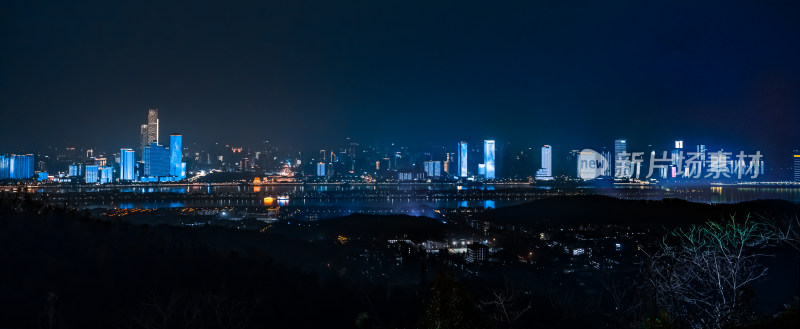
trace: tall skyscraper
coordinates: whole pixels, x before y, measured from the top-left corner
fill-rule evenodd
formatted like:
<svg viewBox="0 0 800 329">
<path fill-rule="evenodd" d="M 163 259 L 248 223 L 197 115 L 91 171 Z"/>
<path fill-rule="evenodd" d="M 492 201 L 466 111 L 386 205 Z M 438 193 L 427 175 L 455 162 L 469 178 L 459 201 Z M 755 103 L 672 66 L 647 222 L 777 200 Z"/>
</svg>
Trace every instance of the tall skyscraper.
<svg viewBox="0 0 800 329">
<path fill-rule="evenodd" d="M 0 180 L 10 179 L 10 157 L 4 155 L 0 155 Z"/>
<path fill-rule="evenodd" d="M 496 166 L 495 157 L 495 140 L 484 140 L 484 153 L 485 175 L 485 179 L 495 179 Z"/>
<path fill-rule="evenodd" d="M 99 183 L 102 184 L 111 183 L 113 178 L 112 176 L 113 174 L 113 168 L 109 166 L 100 166 L 99 169 Z"/>
<path fill-rule="evenodd" d="M 152 143 L 160 144 L 159 137 L 159 128 L 158 109 L 149 109 L 148 116 L 148 121 L 147 126 L 148 124 L 147 133 L 148 139 L 147 143 L 148 145 Z"/>
<path fill-rule="evenodd" d="M 131 181 L 135 180 L 134 170 L 135 166 L 135 152 L 128 148 L 122 148 L 120 151 L 120 181 Z"/>
<path fill-rule="evenodd" d="M 170 137 L 170 175 L 179 179 L 185 178 L 185 165 L 182 161 L 182 135 L 178 134 L 172 134 Z"/>
<path fill-rule="evenodd" d="M 143 175 L 151 178 L 164 177 L 169 176 L 170 172 L 169 165 L 170 167 L 170 159 L 169 150 L 162 146 L 156 143 L 152 143 L 146 147 L 143 155 L 144 169 Z"/>
<path fill-rule="evenodd" d="M 800 150 L 795 150 L 793 153 L 793 181 L 796 182 L 800 182 Z"/>
<path fill-rule="evenodd" d="M 34 158 L 33 154 L 19 155 L 13 154 L 9 156 L 9 179 L 27 179 L 35 176 L 34 167 Z"/>
<path fill-rule="evenodd" d="M 325 176 L 326 174 L 326 164 L 323 162 L 318 162 L 316 168 L 316 176 Z"/>
<path fill-rule="evenodd" d="M 615 177 L 619 176 L 617 170 L 618 166 L 621 164 L 620 157 L 622 153 L 627 153 L 627 141 L 624 139 L 615 140 L 614 147 L 614 167 Z M 621 169 L 619 173 L 620 175 L 625 176 L 629 175 L 629 169 L 626 167 Z"/>
<path fill-rule="evenodd" d="M 545 144 L 541 149 L 541 169 L 539 169 L 535 175 L 536 179 L 543 180 L 553 180 L 552 173 L 552 153 L 551 146 Z"/>
<path fill-rule="evenodd" d="M 466 178 L 468 174 L 468 164 L 467 160 L 468 150 L 468 145 L 466 141 L 461 141 L 458 145 L 458 155 L 459 153 L 458 162 L 458 177 Z"/>
<path fill-rule="evenodd" d="M 98 182 L 99 175 L 99 169 L 97 165 L 86 165 L 85 168 L 85 173 L 84 177 L 85 183 L 89 183 L 93 184 Z"/>
<path fill-rule="evenodd" d="M 424 169 L 428 177 L 441 177 L 442 163 L 441 161 L 426 161 L 423 163 Z"/>
<path fill-rule="evenodd" d="M 144 148 L 148 146 L 149 145 L 148 128 L 148 124 L 142 124 L 140 127 L 140 143 L 139 150 L 140 154 L 143 154 Z"/>
</svg>

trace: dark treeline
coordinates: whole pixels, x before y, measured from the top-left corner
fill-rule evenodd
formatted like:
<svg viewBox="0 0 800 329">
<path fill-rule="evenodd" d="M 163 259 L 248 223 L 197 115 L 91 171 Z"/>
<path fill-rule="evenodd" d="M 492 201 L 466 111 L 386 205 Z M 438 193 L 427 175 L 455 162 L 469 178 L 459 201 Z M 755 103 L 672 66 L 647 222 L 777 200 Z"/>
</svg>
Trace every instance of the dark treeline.
<svg viewBox="0 0 800 329">
<path fill-rule="evenodd" d="M 602 278 L 606 290 L 592 300 L 583 295 L 575 273 L 568 275 L 544 266 L 533 271 L 527 264 L 513 264 L 484 271 L 503 274 L 490 277 L 446 274 L 447 255 L 431 262 L 424 254 L 404 260 L 405 276 L 420 276 L 399 285 L 367 280 L 342 265 L 332 266 L 325 261 L 342 258 L 398 233 L 421 238 L 437 238 L 453 230 L 463 232 L 466 227 L 405 216 L 378 216 L 356 215 L 322 222 L 308 233 L 331 237 L 343 231 L 356 236 L 375 236 L 374 240 L 364 239 L 339 247 L 323 242 L 313 242 L 296 225 L 284 227 L 281 233 L 266 234 L 209 226 L 203 227 L 149 226 L 94 218 L 84 211 L 47 206 L 22 194 L 0 196 L 0 327 L 23 328 L 497 328 L 659 328 L 680 327 L 680 319 L 662 318 L 646 289 L 637 289 L 632 283 L 640 273 L 634 267 L 610 281 Z M 627 201 L 603 197 L 555 198 L 486 213 L 490 221 L 521 224 L 526 220 L 537 226 L 578 225 L 595 217 L 595 224 L 634 223 L 655 227 L 652 237 L 656 240 L 665 233 L 665 222 L 676 226 L 698 223 L 727 214 L 755 212 L 772 217 L 785 217 L 798 212 L 796 203 L 765 201 L 735 205 L 702 205 L 675 200 L 655 201 Z M 773 320 L 768 314 L 752 322 L 753 327 L 793 327 L 798 319 L 796 306 Z M 504 253 L 514 253 L 516 242 L 525 251 L 527 233 L 514 230 L 499 234 L 508 240 Z M 524 285 L 548 287 L 544 290 L 526 289 Z"/>
<path fill-rule="evenodd" d="M 359 314 L 370 311 L 371 317 L 406 326 L 416 323 L 421 299 L 416 289 L 393 289 L 348 283 L 334 276 L 321 277 L 312 273 L 273 262 L 254 249 L 242 253 L 220 249 L 200 239 L 191 239 L 185 229 L 164 226 L 153 227 L 94 220 L 83 212 L 46 207 L 36 202 L 7 197 L 0 200 L 0 327 L 41 328 L 254 328 L 259 327 L 288 328 L 353 327 Z M 220 235 L 249 233 L 218 230 Z"/>
</svg>

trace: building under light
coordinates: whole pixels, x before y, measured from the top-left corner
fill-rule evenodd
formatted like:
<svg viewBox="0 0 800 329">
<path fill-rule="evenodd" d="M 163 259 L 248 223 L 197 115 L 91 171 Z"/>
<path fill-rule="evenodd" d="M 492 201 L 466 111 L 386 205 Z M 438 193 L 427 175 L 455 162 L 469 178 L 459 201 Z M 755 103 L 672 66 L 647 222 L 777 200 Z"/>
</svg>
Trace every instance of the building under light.
<svg viewBox="0 0 800 329">
<path fill-rule="evenodd" d="M 135 153 L 132 149 L 126 148 L 122 148 L 120 151 L 120 181 L 132 181 L 136 179 L 135 174 Z"/>
<path fill-rule="evenodd" d="M 143 155 L 144 169 L 143 175 L 149 178 L 148 180 L 158 181 L 160 177 L 168 177 L 170 173 L 170 157 L 169 150 L 163 146 L 156 143 L 152 143 L 146 147 Z"/>
<path fill-rule="evenodd" d="M 169 175 L 173 177 L 177 180 L 183 179 L 186 177 L 185 162 L 182 162 L 182 135 L 178 134 L 172 134 L 170 137 L 170 171 Z"/>
<path fill-rule="evenodd" d="M 464 178 L 468 177 L 468 164 L 467 160 L 468 150 L 468 145 L 466 141 L 462 141 L 458 143 L 458 176 Z"/>
<path fill-rule="evenodd" d="M 626 159 L 621 158 L 623 153 L 627 153 L 627 141 L 624 139 L 616 139 L 614 145 L 614 163 L 615 177 L 630 177 L 630 169 L 628 165 L 622 166 L 627 163 L 621 161 Z"/>
<path fill-rule="evenodd" d="M 316 168 L 316 175 L 321 177 L 326 175 L 326 164 L 322 162 L 318 162 Z"/>
<path fill-rule="evenodd" d="M 793 181 L 796 182 L 800 182 L 800 151 L 796 150 L 793 153 Z"/>
<path fill-rule="evenodd" d="M 86 165 L 85 167 L 84 182 L 88 184 L 93 184 L 98 183 L 99 177 L 99 169 L 97 165 Z"/>
<path fill-rule="evenodd" d="M 442 162 L 440 161 L 426 161 L 422 164 L 424 165 L 424 170 L 428 177 L 440 177 L 442 172 Z"/>
<path fill-rule="evenodd" d="M 535 178 L 538 180 L 553 180 L 552 173 L 552 150 L 550 145 L 544 145 L 541 149 L 541 168 L 536 173 Z"/>
<path fill-rule="evenodd" d="M 113 178 L 113 168 L 109 166 L 103 166 L 99 167 L 99 183 L 102 184 L 111 183 Z"/>
<path fill-rule="evenodd" d="M 496 167 L 495 156 L 495 140 L 484 140 L 484 153 L 485 175 L 485 179 L 496 179 L 495 172 Z"/>
</svg>

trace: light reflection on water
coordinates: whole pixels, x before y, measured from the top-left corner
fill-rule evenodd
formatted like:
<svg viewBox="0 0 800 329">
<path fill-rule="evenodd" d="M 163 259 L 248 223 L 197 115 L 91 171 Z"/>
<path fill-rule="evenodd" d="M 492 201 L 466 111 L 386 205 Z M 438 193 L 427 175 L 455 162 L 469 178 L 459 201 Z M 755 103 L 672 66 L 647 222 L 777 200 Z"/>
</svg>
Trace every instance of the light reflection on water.
<svg viewBox="0 0 800 329">
<path fill-rule="evenodd" d="M 33 191 L 37 193 L 90 193 L 103 192 L 140 194 L 163 193 L 157 200 L 92 205 L 88 204 L 83 206 L 91 208 L 101 207 L 106 208 L 156 208 L 251 206 L 264 205 L 263 198 L 237 198 L 235 193 L 260 193 L 265 196 L 289 195 L 313 192 L 322 192 L 314 197 L 293 197 L 288 200 L 275 200 L 274 204 L 282 206 L 336 206 L 358 208 L 387 208 L 410 207 L 449 208 L 470 207 L 497 208 L 524 203 L 536 198 L 530 195 L 524 195 L 513 199 L 485 197 L 474 199 L 461 195 L 469 191 L 498 190 L 512 189 L 516 192 L 549 193 L 555 191 L 579 191 L 583 194 L 600 194 L 629 199 L 661 199 L 666 197 L 679 198 L 694 202 L 713 203 L 734 203 L 762 199 L 781 199 L 800 203 L 800 187 L 755 187 L 721 186 L 689 187 L 664 189 L 647 186 L 634 186 L 607 188 L 593 188 L 589 187 L 577 189 L 521 185 L 505 186 L 501 185 L 461 186 L 441 184 L 425 185 L 411 185 L 356 185 L 352 186 L 330 185 L 280 185 L 246 186 L 225 185 L 221 186 L 204 185 L 129 187 L 99 186 L 85 187 L 37 187 Z M 441 199 L 410 199 L 406 197 L 393 196 L 389 193 L 384 197 L 361 198 L 357 196 L 350 198 L 325 198 L 325 192 L 361 191 L 376 192 L 392 192 L 427 191 L 450 191 L 454 193 Z M 231 194 L 230 198 L 171 200 L 163 194 Z"/>
</svg>

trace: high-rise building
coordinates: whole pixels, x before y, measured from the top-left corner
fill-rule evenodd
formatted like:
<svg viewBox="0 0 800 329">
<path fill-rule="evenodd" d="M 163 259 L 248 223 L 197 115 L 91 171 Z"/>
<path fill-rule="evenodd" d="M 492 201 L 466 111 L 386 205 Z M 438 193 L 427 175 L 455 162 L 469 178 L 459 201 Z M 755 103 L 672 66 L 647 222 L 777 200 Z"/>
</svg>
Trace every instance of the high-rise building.
<svg viewBox="0 0 800 329">
<path fill-rule="evenodd" d="M 553 180 L 552 173 L 552 151 L 550 145 L 544 145 L 541 149 L 541 169 L 539 169 L 535 175 L 536 179 L 543 180 Z"/>
<path fill-rule="evenodd" d="M 800 150 L 795 150 L 793 153 L 793 181 L 796 182 L 800 182 Z"/>
<path fill-rule="evenodd" d="M 149 109 L 148 115 L 147 130 L 147 137 L 148 135 L 147 145 L 153 143 L 160 144 L 159 137 L 159 128 L 158 109 Z"/>
<path fill-rule="evenodd" d="M 618 170 L 618 168 L 625 162 L 620 158 L 623 153 L 627 153 L 627 141 L 624 139 L 616 139 L 614 145 L 614 163 L 615 177 L 620 176 L 629 176 L 629 170 L 627 165 Z"/>
<path fill-rule="evenodd" d="M 485 175 L 485 179 L 495 179 L 496 166 L 495 157 L 495 140 L 484 140 L 484 153 Z"/>
<path fill-rule="evenodd" d="M 144 148 L 149 145 L 148 128 L 148 124 L 142 124 L 140 127 L 140 143 L 139 150 L 140 154 L 143 154 Z"/>
<path fill-rule="evenodd" d="M 468 157 L 467 159 L 468 151 L 468 145 L 466 141 L 461 141 L 458 145 L 458 176 L 464 178 L 468 177 Z"/>
<path fill-rule="evenodd" d="M 34 165 L 34 158 L 33 154 L 19 155 L 13 154 L 8 156 L 9 160 L 8 164 L 9 176 L 10 179 L 26 179 L 31 178 L 35 176 Z"/>
<path fill-rule="evenodd" d="M 442 168 L 442 161 L 426 161 L 423 163 L 424 169 L 428 177 L 439 177 L 441 176 Z"/>
<path fill-rule="evenodd" d="M 134 170 L 135 166 L 135 152 L 128 148 L 122 148 L 120 151 L 120 181 L 131 181 L 135 180 Z"/>
<path fill-rule="evenodd" d="M 85 183 L 89 184 L 93 184 L 98 182 L 99 177 L 98 173 L 99 169 L 97 165 L 86 165 L 85 168 L 85 172 L 84 179 Z"/>
<path fill-rule="evenodd" d="M 10 164 L 11 162 L 10 157 L 4 155 L 0 155 L 0 180 L 10 179 Z"/>
<path fill-rule="evenodd" d="M 319 162 L 316 166 L 316 176 L 325 176 L 326 174 L 326 164 L 323 162 Z"/>
<path fill-rule="evenodd" d="M 145 148 L 143 157 L 144 167 L 143 175 L 151 178 L 164 177 L 169 176 L 170 172 L 169 165 L 170 161 L 169 150 L 163 146 L 156 143 L 152 143 Z"/>
<path fill-rule="evenodd" d="M 111 183 L 113 178 L 113 168 L 109 166 L 103 166 L 99 167 L 99 183 L 102 184 Z"/>
<path fill-rule="evenodd" d="M 170 176 L 176 177 L 177 179 L 181 179 L 185 178 L 185 165 L 182 161 L 182 135 L 178 134 L 172 134 L 170 137 Z"/>
</svg>

